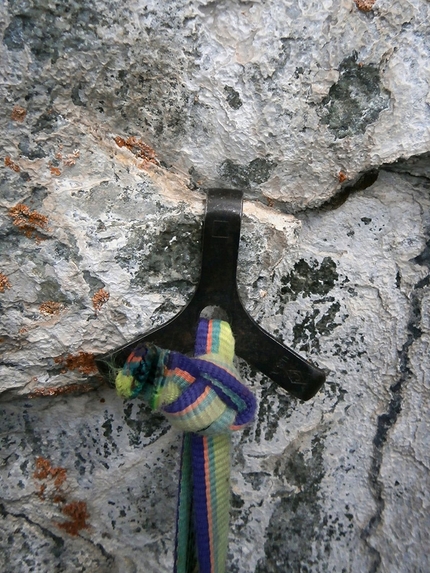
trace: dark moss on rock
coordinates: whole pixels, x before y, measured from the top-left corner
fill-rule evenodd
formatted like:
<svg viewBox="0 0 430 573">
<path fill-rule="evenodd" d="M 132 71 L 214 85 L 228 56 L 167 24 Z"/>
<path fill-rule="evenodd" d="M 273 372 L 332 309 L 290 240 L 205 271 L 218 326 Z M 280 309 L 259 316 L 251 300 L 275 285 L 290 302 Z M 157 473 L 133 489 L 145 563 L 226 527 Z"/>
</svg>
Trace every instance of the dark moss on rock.
<svg viewBox="0 0 430 573">
<path fill-rule="evenodd" d="M 312 295 L 326 295 L 333 289 L 339 278 L 335 261 L 329 257 L 325 257 L 320 263 L 314 259 L 307 261 L 304 259 L 299 260 L 294 266 L 292 271 L 285 276 L 281 278 L 281 284 L 283 285 L 280 290 L 283 299 L 289 301 L 296 300 L 299 295 L 303 297 L 308 297 Z"/>
<path fill-rule="evenodd" d="M 189 287 L 198 283 L 201 255 L 201 227 L 191 220 L 186 219 L 179 222 L 175 220 L 167 220 L 155 234 L 153 229 L 147 228 L 136 228 L 126 247 L 120 250 L 116 258 L 117 262 L 124 268 L 129 268 L 133 274 L 132 285 L 145 285 L 146 288 L 159 290 L 161 285 L 168 288 L 173 287 Z"/>
<path fill-rule="evenodd" d="M 320 542 L 322 521 L 320 501 L 320 483 L 324 476 L 323 454 L 324 446 L 323 438 L 315 435 L 311 447 L 311 456 L 305 457 L 304 453 L 298 450 L 288 453 L 286 460 L 282 459 L 275 470 L 276 474 L 290 484 L 294 485 L 299 489 L 299 493 L 281 497 L 272 515 L 266 532 L 265 557 L 259 561 L 255 573 L 278 573 L 285 570 L 294 573 L 306 571 L 312 571 L 315 565 L 313 547 Z"/>
<path fill-rule="evenodd" d="M 232 108 L 236 110 L 240 108 L 243 104 L 239 94 L 235 89 L 230 86 L 226 85 L 224 88 L 224 92 L 226 93 L 226 98 L 228 105 Z"/>
<path fill-rule="evenodd" d="M 153 413 L 151 409 L 142 400 L 126 402 L 124 408 L 124 416 L 123 420 L 127 427 L 127 433 L 130 447 L 142 447 L 142 445 L 151 444 L 157 440 L 169 430 L 170 426 L 165 417 L 157 413 Z"/>
<path fill-rule="evenodd" d="M 11 6 L 11 21 L 4 33 L 3 42 L 9 50 L 19 51 L 28 46 L 33 55 L 39 60 L 51 59 L 54 64 L 61 54 L 70 49 L 79 50 L 89 47 L 97 39 L 96 27 L 100 22 L 100 15 L 89 3 L 73 1 L 65 3 L 47 4 L 43 5 L 37 2 L 14 2 Z"/>
<path fill-rule="evenodd" d="M 32 130 L 32 133 L 37 133 L 42 131 L 46 133 L 50 133 L 56 130 L 58 124 L 59 116 L 58 112 L 54 108 L 50 108 L 40 114 L 35 123 Z"/>
<path fill-rule="evenodd" d="M 343 61 L 339 68 L 340 75 L 338 81 L 331 86 L 329 93 L 320 104 L 322 123 L 328 125 L 338 139 L 364 132 L 369 125 L 376 121 L 381 111 L 389 107 L 390 93 L 382 87 L 379 68 L 372 64 L 364 64 L 357 61 L 357 54 L 355 53 Z"/>
<path fill-rule="evenodd" d="M 275 435 L 278 428 L 278 424 L 280 419 L 284 420 L 290 417 L 294 407 L 295 398 L 285 393 L 276 393 L 276 384 L 270 381 L 264 385 L 259 404 L 257 421 L 255 429 L 255 439 L 259 444 L 263 440 L 271 441 Z"/>
<path fill-rule="evenodd" d="M 78 106 L 86 106 L 86 104 L 82 99 L 82 92 L 81 92 L 83 85 L 80 81 L 78 84 L 72 87 L 71 92 L 71 99 L 74 104 Z"/>
<path fill-rule="evenodd" d="M 413 259 L 414 262 L 420 265 L 430 267 L 430 237 L 426 242 L 425 248 L 424 249 L 418 256 Z M 430 228 L 429 231 L 430 233 Z"/>
<path fill-rule="evenodd" d="M 18 145 L 18 146 L 22 154 L 31 160 L 39 159 L 47 156 L 40 144 L 32 143 L 27 135 L 22 140 Z"/>
<path fill-rule="evenodd" d="M 305 317 L 302 321 L 295 324 L 293 328 L 294 342 L 295 347 L 298 347 L 300 351 L 320 350 L 320 346 L 319 337 L 331 333 L 339 324 L 335 319 L 340 309 L 340 303 L 336 301 L 321 315 L 320 309 L 314 308 L 311 312 L 307 313 Z"/>
<path fill-rule="evenodd" d="M 268 181 L 274 168 L 276 167 L 276 163 L 267 158 L 256 158 L 246 165 L 234 163 L 231 159 L 227 159 L 219 166 L 219 172 L 222 178 L 226 180 L 235 187 L 249 187 L 253 185 L 258 185 Z"/>
</svg>

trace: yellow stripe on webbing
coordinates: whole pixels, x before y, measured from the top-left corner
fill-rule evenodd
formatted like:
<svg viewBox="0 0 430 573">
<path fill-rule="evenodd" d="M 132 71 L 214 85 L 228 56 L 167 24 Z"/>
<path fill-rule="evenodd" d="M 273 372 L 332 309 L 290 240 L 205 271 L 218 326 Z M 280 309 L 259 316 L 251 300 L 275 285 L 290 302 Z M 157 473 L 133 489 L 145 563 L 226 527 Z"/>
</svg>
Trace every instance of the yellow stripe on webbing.
<svg viewBox="0 0 430 573">
<path fill-rule="evenodd" d="M 217 353 L 220 360 L 231 364 L 233 362 L 234 354 L 235 344 L 232 332 L 230 326 L 227 322 L 221 321 L 219 323 L 219 329 L 217 333 L 219 339 L 218 344 Z"/>
<path fill-rule="evenodd" d="M 165 405 L 171 404 L 173 402 L 181 395 L 182 389 L 176 384 L 174 380 L 168 380 L 166 384 L 162 388 L 156 396 L 155 396 L 153 408 L 157 409 Z"/>
<path fill-rule="evenodd" d="M 209 426 L 222 415 L 227 408 L 226 404 L 220 399 L 214 391 L 207 387 L 203 394 L 198 397 L 196 401 L 188 406 L 180 412 L 170 413 L 165 412 L 166 417 L 171 420 L 175 427 L 187 432 L 197 432 Z"/>
<path fill-rule="evenodd" d="M 158 392 L 154 398 L 153 409 L 158 409 L 175 401 L 180 396 L 187 386 L 195 381 L 195 377 L 188 372 L 177 367 L 172 370 L 165 369 L 164 374 L 166 382 L 165 383 Z"/>
<path fill-rule="evenodd" d="M 210 353 L 198 357 L 199 360 L 202 360 L 215 365 L 224 370 L 230 375 L 236 378 L 239 378 L 239 375 L 234 365 L 230 362 L 220 359 L 220 356 L 218 354 Z"/>
<path fill-rule="evenodd" d="M 230 457 L 231 437 L 227 434 L 220 434 L 222 435 L 211 436 L 208 442 L 212 451 L 210 467 L 210 478 L 212 493 L 213 535 L 215 544 L 213 548 L 216 566 L 214 571 L 225 571 L 225 565 L 227 554 L 229 517 L 230 499 Z"/>
</svg>

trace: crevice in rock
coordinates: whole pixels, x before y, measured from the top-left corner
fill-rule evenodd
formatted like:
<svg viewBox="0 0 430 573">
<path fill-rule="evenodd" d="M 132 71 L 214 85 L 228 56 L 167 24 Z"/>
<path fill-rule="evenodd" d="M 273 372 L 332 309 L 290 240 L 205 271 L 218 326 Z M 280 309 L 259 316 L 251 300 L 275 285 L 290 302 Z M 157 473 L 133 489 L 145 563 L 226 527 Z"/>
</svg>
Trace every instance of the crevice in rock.
<svg viewBox="0 0 430 573">
<path fill-rule="evenodd" d="M 65 541 L 62 537 L 55 534 L 49 529 L 31 519 L 31 518 L 24 513 L 15 513 L 7 510 L 4 504 L 0 504 L 0 515 L 4 520 L 8 517 L 23 520 L 30 525 L 30 526 L 40 530 L 44 537 L 51 539 L 54 544 L 53 555 L 58 559 L 60 559 L 62 554 L 67 550 Z M 106 561 L 106 565 L 113 565 L 115 561 L 115 557 L 104 549 L 105 548 L 99 543 L 93 541 L 87 537 L 83 537 L 79 535 L 79 537 L 97 550 Z"/>
<path fill-rule="evenodd" d="M 430 180 L 430 151 L 415 155 L 408 158 L 400 158 L 393 162 L 382 166 L 384 170 L 401 174 L 408 175 L 415 177 L 422 177 Z"/>
<path fill-rule="evenodd" d="M 60 555 L 64 546 L 64 541 L 62 537 L 55 534 L 45 527 L 29 518 L 28 516 L 23 513 L 15 513 L 8 511 L 4 505 L 0 503 L 0 516 L 4 519 L 10 517 L 17 519 L 22 519 L 27 522 L 31 526 L 39 529 L 44 535 L 46 537 L 50 538 L 54 543 L 58 551 L 58 556 Z"/>
<path fill-rule="evenodd" d="M 332 211 L 342 206 L 349 198 L 353 194 L 364 190 L 370 187 L 377 181 L 380 171 L 392 172 L 401 175 L 430 179 L 430 151 L 407 158 L 400 158 L 391 163 L 384 163 L 379 166 L 370 169 L 358 174 L 354 179 L 346 181 L 335 195 L 321 204 L 315 205 L 297 210 L 291 210 L 288 204 L 283 201 L 260 197 L 260 202 L 264 204 L 269 203 L 270 207 L 275 209 L 284 213 L 296 215 L 313 211 Z"/>
<path fill-rule="evenodd" d="M 407 158 L 400 158 L 391 163 L 384 163 L 377 167 L 368 170 L 360 174 L 352 181 L 346 181 L 337 194 L 315 209 L 321 211 L 332 210 L 336 209 L 345 203 L 351 194 L 367 189 L 377 181 L 380 171 L 386 171 L 415 177 L 430 178 L 430 151 Z"/>
<path fill-rule="evenodd" d="M 318 208 L 321 211 L 329 211 L 337 209 L 347 201 L 351 194 L 365 190 L 374 184 L 378 179 L 380 168 L 374 168 L 359 174 L 357 178 L 351 182 L 351 181 L 342 186 L 338 193 Z"/>
<path fill-rule="evenodd" d="M 407 337 L 399 354 L 399 367 L 400 375 L 397 381 L 390 386 L 391 397 L 385 412 L 378 416 L 375 435 L 373 439 L 373 450 L 368 477 L 370 491 L 374 499 L 376 506 L 375 512 L 363 530 L 361 536 L 369 550 L 372 560 L 371 567 L 369 573 L 379 572 L 382 561 L 379 551 L 371 545 L 370 540 L 382 521 L 385 508 L 384 487 L 380 476 L 385 446 L 387 442 L 389 433 L 397 421 L 402 409 L 403 389 L 408 380 L 413 374 L 410 365 L 409 351 L 414 342 L 421 337 L 422 332 L 420 327 L 421 319 L 421 309 L 422 289 L 430 283 L 430 274 L 424 279 L 420 280 L 414 287 L 411 293 L 410 317 L 407 327 Z"/>
</svg>

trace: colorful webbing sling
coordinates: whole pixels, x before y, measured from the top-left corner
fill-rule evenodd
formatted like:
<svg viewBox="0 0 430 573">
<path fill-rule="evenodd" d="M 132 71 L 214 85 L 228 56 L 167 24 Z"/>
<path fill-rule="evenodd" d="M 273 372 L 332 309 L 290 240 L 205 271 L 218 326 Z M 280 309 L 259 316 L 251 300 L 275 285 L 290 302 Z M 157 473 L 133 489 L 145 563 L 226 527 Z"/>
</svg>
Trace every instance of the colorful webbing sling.
<svg viewBox="0 0 430 573">
<path fill-rule="evenodd" d="M 173 425 L 184 432 L 178 503 L 174 573 L 223 573 L 225 569 L 228 542 L 230 483 L 230 454 L 231 432 L 242 428 L 253 420 L 256 409 L 255 397 L 239 380 L 239 376 L 233 364 L 234 350 L 234 340 L 229 324 L 220 320 L 200 319 L 197 330 L 194 358 L 146 344 L 134 350 L 116 379 L 117 392 L 124 397 L 131 398 L 141 394 L 152 409 L 162 411 Z"/>
</svg>

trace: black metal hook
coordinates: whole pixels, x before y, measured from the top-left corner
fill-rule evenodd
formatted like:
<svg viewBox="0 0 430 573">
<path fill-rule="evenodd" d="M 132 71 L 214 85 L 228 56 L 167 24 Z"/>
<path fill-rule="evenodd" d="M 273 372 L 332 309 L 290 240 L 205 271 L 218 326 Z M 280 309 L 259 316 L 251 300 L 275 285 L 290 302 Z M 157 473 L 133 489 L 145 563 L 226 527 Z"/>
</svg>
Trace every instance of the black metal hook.
<svg viewBox="0 0 430 573">
<path fill-rule="evenodd" d="M 226 312 L 235 338 L 236 354 L 255 367 L 294 396 L 303 400 L 307 400 L 314 396 L 325 381 L 325 373 L 265 332 L 248 314 L 244 308 L 238 295 L 236 277 L 241 222 L 243 193 L 239 190 L 219 189 L 208 189 L 204 228 L 202 262 L 200 281 L 196 291 L 187 306 L 175 317 L 159 328 L 154 329 L 119 348 L 96 358 L 96 363 L 100 372 L 106 376 L 109 372 L 109 365 L 114 368 L 121 368 L 131 352 L 136 346 L 145 342 L 151 342 L 161 347 L 185 353 L 191 352 L 194 347 L 194 337 L 199 317 L 203 309 L 209 306 L 219 306 Z"/>
</svg>

